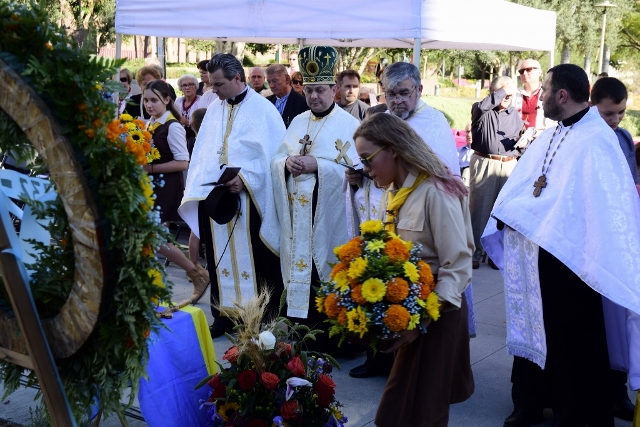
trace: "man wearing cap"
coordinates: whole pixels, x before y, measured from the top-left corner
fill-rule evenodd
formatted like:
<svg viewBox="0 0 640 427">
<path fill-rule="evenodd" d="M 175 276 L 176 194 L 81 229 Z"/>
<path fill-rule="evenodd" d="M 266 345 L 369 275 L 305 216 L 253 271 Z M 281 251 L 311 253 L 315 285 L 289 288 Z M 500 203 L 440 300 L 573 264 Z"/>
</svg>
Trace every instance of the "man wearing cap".
<svg viewBox="0 0 640 427">
<path fill-rule="evenodd" d="M 334 262 L 333 248 L 344 243 L 346 226 L 345 204 L 341 192 L 345 165 L 352 165 L 357 156 L 353 140 L 353 135 L 359 124 L 358 120 L 334 104 L 334 97 L 337 90 L 334 80 L 334 69 L 338 52 L 332 47 L 314 46 L 302 48 L 298 56 L 303 79 L 305 98 L 311 110 L 302 113 L 293 119 L 272 162 L 272 177 L 279 221 L 282 229 L 281 240 L 281 266 L 287 292 L 287 315 L 302 323 L 327 329 L 314 305 L 315 295 L 313 287 L 318 285 L 318 280 L 328 280 L 331 269 L 329 262 Z M 335 354 L 337 341 L 330 343 L 326 333 L 318 335 L 317 349 Z"/>
<path fill-rule="evenodd" d="M 280 227 L 276 214 L 269 171 L 270 162 L 285 131 L 283 121 L 271 104 L 247 85 L 243 65 L 231 54 L 216 54 L 207 64 L 212 90 L 220 98 L 209 105 L 199 132 L 192 157 L 183 200 L 179 213 L 205 244 L 208 267 L 211 279 L 211 302 L 226 310 L 232 308 L 234 303 L 246 302 L 254 296 L 263 283 L 274 290 L 269 309 L 272 314 L 276 314 L 283 286 L 280 272 L 272 267 L 278 263 Z M 211 183 L 218 180 L 223 165 L 241 167 L 239 174 L 225 184 L 228 191 L 239 196 L 228 200 L 215 193 L 204 203 L 214 187 Z M 211 329 L 212 336 L 216 337 L 231 330 L 231 322 L 216 308 L 211 308 L 215 319 Z M 233 214 L 238 208 L 239 199 L 239 214 Z"/>
</svg>

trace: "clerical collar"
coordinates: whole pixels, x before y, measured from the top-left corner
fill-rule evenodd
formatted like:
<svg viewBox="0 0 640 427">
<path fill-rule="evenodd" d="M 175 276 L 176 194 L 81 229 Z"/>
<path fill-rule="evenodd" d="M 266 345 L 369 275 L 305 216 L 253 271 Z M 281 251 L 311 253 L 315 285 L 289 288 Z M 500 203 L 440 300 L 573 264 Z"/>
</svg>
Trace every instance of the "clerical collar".
<svg viewBox="0 0 640 427">
<path fill-rule="evenodd" d="M 576 123 L 580 120 L 586 115 L 589 110 L 589 107 L 586 107 L 586 108 L 568 118 L 561 121 L 562 126 L 565 127 L 570 126 L 575 123 Z"/>
<path fill-rule="evenodd" d="M 322 118 L 327 116 L 331 113 L 335 106 L 335 101 L 328 109 L 323 112 L 318 113 L 311 111 L 311 114 L 316 118 Z"/>
<path fill-rule="evenodd" d="M 243 101 L 246 96 L 248 92 L 248 87 L 246 84 L 245 87 L 243 91 L 239 94 L 233 98 L 231 98 L 227 99 L 228 104 L 232 105 L 236 105 Z"/>
</svg>

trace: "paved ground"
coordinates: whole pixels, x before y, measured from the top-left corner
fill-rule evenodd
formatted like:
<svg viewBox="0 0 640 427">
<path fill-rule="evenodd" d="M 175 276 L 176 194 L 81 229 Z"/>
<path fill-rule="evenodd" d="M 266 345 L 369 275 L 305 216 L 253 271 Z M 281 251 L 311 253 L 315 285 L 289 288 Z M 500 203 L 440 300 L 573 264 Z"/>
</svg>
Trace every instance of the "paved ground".
<svg viewBox="0 0 640 427">
<path fill-rule="evenodd" d="M 477 325 L 477 337 L 471 340 L 471 358 L 476 387 L 474 395 L 466 401 L 451 407 L 450 427 L 499 427 L 512 409 L 510 397 L 510 374 L 512 358 L 506 353 L 505 344 L 506 333 L 502 277 L 498 272 L 489 268 L 485 263 L 479 269 L 474 271 L 473 284 Z M 348 376 L 348 370 L 362 363 L 364 355 L 351 359 L 339 359 L 343 370 L 334 372 L 334 378 L 337 385 L 337 399 L 345 405 L 344 412 L 349 418 L 348 427 L 374 426 L 374 417 L 386 379 L 382 377 L 367 379 L 353 379 Z M 33 406 L 34 390 L 20 390 L 6 399 L 0 406 L 0 418 L 24 424 L 28 421 L 28 408 Z M 183 272 L 171 264 L 167 270 L 174 285 L 174 302 L 188 298 L 192 292 L 192 285 L 188 283 Z M 230 345 L 225 336 L 214 340 L 216 352 L 219 359 Z M 209 295 L 208 291 L 198 305 L 210 317 L 208 305 Z M 120 425 L 115 417 L 103 421 L 101 425 L 107 427 L 116 427 Z M 148 424 L 129 417 L 130 427 L 142 427 Z M 632 423 L 616 420 L 616 427 L 630 427 Z M 547 413 L 547 420 L 542 426 L 551 426 L 551 415 Z M 635 403 L 635 393 L 630 393 L 632 399 Z"/>
</svg>

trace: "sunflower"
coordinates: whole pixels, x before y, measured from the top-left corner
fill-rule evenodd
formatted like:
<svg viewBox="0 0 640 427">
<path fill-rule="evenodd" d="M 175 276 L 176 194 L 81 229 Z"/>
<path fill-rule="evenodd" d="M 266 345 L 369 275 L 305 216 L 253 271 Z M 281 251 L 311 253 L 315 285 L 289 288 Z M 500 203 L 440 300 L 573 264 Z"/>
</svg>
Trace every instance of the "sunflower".
<svg viewBox="0 0 640 427">
<path fill-rule="evenodd" d="M 324 309 L 324 300 L 326 299 L 320 296 L 316 296 L 315 299 L 316 306 L 316 310 L 320 313 L 323 313 Z"/>
<path fill-rule="evenodd" d="M 357 279 L 363 274 L 366 269 L 368 265 L 367 259 L 362 257 L 358 257 L 351 262 L 348 272 L 348 277 L 353 279 Z"/>
<path fill-rule="evenodd" d="M 339 303 L 339 299 L 335 293 L 331 293 L 326 296 L 324 303 L 324 308 L 326 315 L 330 318 L 335 318 L 338 316 L 340 309 Z"/>
<path fill-rule="evenodd" d="M 137 143 L 138 144 L 142 144 L 144 141 L 144 136 L 141 130 L 140 130 L 135 129 L 130 131 L 129 136 L 133 142 Z"/>
<path fill-rule="evenodd" d="M 440 313 L 439 308 L 440 306 L 437 295 L 438 294 L 432 293 L 427 297 L 426 308 L 427 312 L 429 316 L 435 321 L 439 319 Z"/>
<path fill-rule="evenodd" d="M 381 301 L 384 297 L 386 293 L 386 288 L 385 283 L 381 280 L 377 278 L 370 278 L 363 283 L 362 288 L 362 295 L 367 301 L 371 303 L 375 303 Z"/>
<path fill-rule="evenodd" d="M 386 242 L 386 244 L 383 253 L 389 257 L 390 261 L 408 261 L 410 254 L 404 241 L 400 239 L 395 238 Z"/>
<path fill-rule="evenodd" d="M 230 402 L 224 404 L 217 410 L 218 414 L 222 417 L 225 422 L 228 421 L 230 415 L 234 413 L 239 411 L 239 404 L 235 402 Z"/>
<path fill-rule="evenodd" d="M 362 305 L 366 305 L 367 301 L 363 296 L 362 293 L 362 285 L 357 285 L 352 287 L 351 292 L 351 297 L 353 301 L 357 304 Z"/>
<path fill-rule="evenodd" d="M 410 318 L 411 318 L 410 314 L 404 306 L 397 304 L 391 304 L 386 311 L 383 319 L 383 323 L 393 332 L 397 332 L 399 331 L 406 330 L 409 325 Z"/>
<path fill-rule="evenodd" d="M 409 294 L 409 288 L 408 284 L 405 279 L 399 278 L 394 278 L 387 282 L 387 287 L 386 296 L 387 300 L 392 303 L 402 303 L 406 298 Z"/>
<path fill-rule="evenodd" d="M 366 312 L 359 306 L 347 312 L 348 324 L 347 326 L 348 330 L 359 335 L 361 339 L 368 330 L 367 326 L 368 318 Z"/>
<path fill-rule="evenodd" d="M 371 220 L 363 222 L 360 226 L 360 230 L 362 235 L 369 233 L 377 233 L 381 231 L 382 231 L 382 222 L 379 220 Z"/>
<path fill-rule="evenodd" d="M 407 261 L 408 262 L 404 262 L 403 267 L 405 274 L 409 279 L 412 283 L 414 283 L 418 281 L 420 277 L 418 273 L 418 270 L 416 266 L 412 263 Z"/>
</svg>

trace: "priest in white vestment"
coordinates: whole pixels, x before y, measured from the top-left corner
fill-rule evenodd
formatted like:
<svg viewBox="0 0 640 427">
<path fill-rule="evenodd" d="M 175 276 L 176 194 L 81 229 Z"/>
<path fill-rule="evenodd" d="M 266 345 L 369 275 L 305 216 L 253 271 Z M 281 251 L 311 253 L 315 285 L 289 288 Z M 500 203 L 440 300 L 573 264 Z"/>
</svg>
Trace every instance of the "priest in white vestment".
<svg viewBox="0 0 640 427">
<path fill-rule="evenodd" d="M 212 247 L 206 251 L 209 272 L 212 281 L 211 301 L 226 309 L 232 308 L 234 303 L 246 302 L 254 296 L 261 285 L 266 285 L 274 290 L 269 310 L 275 316 L 283 286 L 280 271 L 272 267 L 279 264 L 280 228 L 276 213 L 270 176 L 270 163 L 285 132 L 285 127 L 277 111 L 270 102 L 247 86 L 244 71 L 239 61 L 229 54 L 219 54 L 214 56 L 207 66 L 214 93 L 220 98 L 209 105 L 198 135 L 191 162 L 183 200 L 179 212 L 184 219 L 205 244 Z M 218 224 L 205 214 L 201 203 L 213 189 L 212 182 L 217 181 L 222 165 L 241 167 L 239 175 L 225 185 L 240 197 L 240 213 L 227 224 Z M 215 321 L 211 331 L 217 337 L 231 330 L 231 323 L 213 307 Z"/>
<path fill-rule="evenodd" d="M 353 141 L 353 135 L 359 124 L 358 120 L 335 105 L 334 98 L 337 89 L 334 80 L 334 68 L 338 53 L 333 47 L 313 46 L 299 50 L 299 60 L 303 77 L 305 98 L 311 110 L 296 116 L 288 128 L 281 145 L 272 162 L 272 177 L 278 217 L 282 231 L 280 241 L 282 274 L 287 292 L 287 315 L 296 321 L 327 330 L 322 317 L 315 309 L 315 291 L 311 288 L 319 286 L 318 280 L 328 280 L 331 269 L 329 263 L 337 262 L 332 248 L 344 244 L 348 237 L 346 231 L 346 213 L 341 191 L 345 165 L 352 165 L 357 157 Z M 318 336 L 317 348 L 332 353 L 326 346 L 327 332 Z"/>
<path fill-rule="evenodd" d="M 640 311 L 640 201 L 616 136 L 595 110 L 588 108 L 589 84 L 587 75 L 577 65 L 563 64 L 550 69 L 544 80 L 542 96 L 545 116 L 559 122 L 557 127 L 544 131 L 521 159 L 498 197 L 482 239 L 483 246 L 504 275 L 507 318 L 507 345 L 509 353 L 536 363 L 543 369 L 555 417 L 565 425 L 613 426 L 612 400 L 608 388 L 608 366 L 630 370 L 630 378 L 637 378 L 637 363 L 629 362 L 640 358 L 630 350 L 638 341 L 638 329 L 632 323 Z M 518 418 L 533 423 L 541 420 L 541 402 L 536 407 L 517 408 L 504 423 L 509 426 Z M 513 377 L 514 387 L 530 388 L 540 378 L 534 377 L 521 384 Z"/>
</svg>

